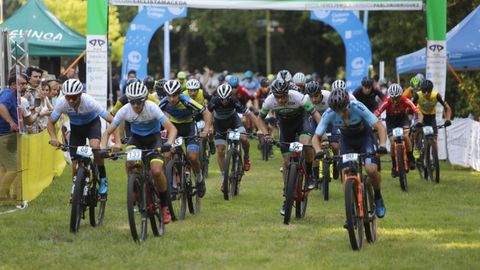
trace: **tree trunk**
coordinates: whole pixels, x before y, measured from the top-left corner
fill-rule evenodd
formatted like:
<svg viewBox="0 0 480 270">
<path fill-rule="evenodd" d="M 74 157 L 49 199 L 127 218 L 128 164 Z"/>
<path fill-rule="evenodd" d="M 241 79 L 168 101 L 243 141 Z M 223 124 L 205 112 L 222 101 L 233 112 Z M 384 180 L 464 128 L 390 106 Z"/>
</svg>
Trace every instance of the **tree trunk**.
<svg viewBox="0 0 480 270">
<path fill-rule="evenodd" d="M 188 70 L 188 54 L 189 34 L 189 30 L 188 25 L 183 25 L 181 31 L 180 31 L 179 58 L 179 64 L 180 70 Z"/>
</svg>

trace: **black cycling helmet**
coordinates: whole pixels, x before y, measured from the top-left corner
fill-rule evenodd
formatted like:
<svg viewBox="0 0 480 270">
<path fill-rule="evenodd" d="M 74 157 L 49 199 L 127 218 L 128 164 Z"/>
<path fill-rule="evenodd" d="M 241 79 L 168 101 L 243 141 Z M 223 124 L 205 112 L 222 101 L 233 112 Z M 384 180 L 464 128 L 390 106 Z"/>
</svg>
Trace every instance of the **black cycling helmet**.
<svg viewBox="0 0 480 270">
<path fill-rule="evenodd" d="M 427 92 L 427 93 L 432 91 L 433 89 L 433 82 L 430 80 L 425 80 L 421 83 L 420 87 L 422 92 Z"/>
<path fill-rule="evenodd" d="M 362 82 L 361 80 L 361 85 L 364 87 L 368 88 L 372 88 L 373 86 L 373 80 L 371 78 L 367 77 L 363 77 Z"/>
<path fill-rule="evenodd" d="M 260 82 L 261 87 L 268 87 L 270 82 L 267 78 L 263 78 Z"/>
<path fill-rule="evenodd" d="M 317 81 L 311 81 L 307 83 L 306 82 L 305 89 L 306 93 L 311 96 L 315 96 L 319 94 L 321 91 L 321 86 L 319 82 Z"/>
<path fill-rule="evenodd" d="M 338 89 L 331 91 L 328 101 L 328 104 L 331 109 L 335 111 L 343 110 L 347 108 L 350 102 L 349 98 L 349 94 L 345 91 Z"/>
<path fill-rule="evenodd" d="M 149 75 L 148 75 L 144 78 L 143 83 L 147 88 L 150 91 L 148 92 L 153 91 L 154 87 L 155 81 L 153 77 Z"/>
<path fill-rule="evenodd" d="M 271 84 L 270 88 L 273 94 L 281 95 L 286 94 L 288 93 L 289 87 L 289 83 L 281 79 L 275 79 Z"/>
<path fill-rule="evenodd" d="M 166 96 L 166 93 L 163 87 L 167 80 L 165 79 L 161 79 L 156 82 L 154 87 L 156 92 L 158 96 L 158 97 L 162 97 Z"/>
</svg>

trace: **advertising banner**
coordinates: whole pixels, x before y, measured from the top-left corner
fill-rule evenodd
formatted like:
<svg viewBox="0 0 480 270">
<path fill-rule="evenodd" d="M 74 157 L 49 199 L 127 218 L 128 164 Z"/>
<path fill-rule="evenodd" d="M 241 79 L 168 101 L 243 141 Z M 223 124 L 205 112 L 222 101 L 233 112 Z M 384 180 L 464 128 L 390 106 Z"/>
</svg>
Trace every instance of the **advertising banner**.
<svg viewBox="0 0 480 270">
<path fill-rule="evenodd" d="M 346 49 L 346 61 L 345 65 L 346 69 L 346 78 L 347 88 L 350 92 L 355 90 L 361 83 L 362 78 L 368 75 L 368 68 L 371 63 L 371 49 L 369 37 L 363 25 L 356 15 L 351 11 L 329 11 L 319 10 L 311 12 L 311 19 L 321 21 L 329 25 L 336 30 L 342 39 Z"/>
<path fill-rule="evenodd" d="M 314 0 L 306 1 L 297 0 L 283 1 L 265 0 L 261 1 L 251 0 L 231 0 L 227 1 L 223 0 L 109 0 L 112 5 L 123 5 L 136 6 L 140 5 L 163 6 L 171 6 L 197 8 L 214 9 L 261 9 L 284 10 L 373 10 L 422 10 L 422 0 Z"/>
</svg>

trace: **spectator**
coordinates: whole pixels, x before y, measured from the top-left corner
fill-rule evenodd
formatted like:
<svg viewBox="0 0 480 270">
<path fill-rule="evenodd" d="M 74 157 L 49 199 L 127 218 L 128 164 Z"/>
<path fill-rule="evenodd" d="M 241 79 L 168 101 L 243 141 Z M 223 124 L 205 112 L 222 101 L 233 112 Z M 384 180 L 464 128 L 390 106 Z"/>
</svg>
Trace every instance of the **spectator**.
<svg viewBox="0 0 480 270">
<path fill-rule="evenodd" d="M 29 78 L 28 82 L 28 86 L 29 86 L 27 90 L 30 94 L 30 95 L 29 103 L 32 108 L 34 108 L 36 98 L 38 103 L 39 96 L 40 84 L 43 73 L 43 70 L 36 66 L 31 66 L 26 69 L 26 74 Z"/>
<path fill-rule="evenodd" d="M 46 83 L 44 83 L 40 91 L 40 106 L 36 107 L 35 110 L 38 114 L 38 118 L 36 122 L 35 123 L 36 133 L 40 132 L 46 128 L 48 123 L 48 116 L 52 113 L 53 109 L 53 107 L 49 100 L 48 95 L 50 94 L 51 90 L 50 85 Z"/>
<path fill-rule="evenodd" d="M 50 91 L 48 97 L 50 102 L 53 106 L 55 105 L 60 93 L 61 85 L 59 81 L 57 80 L 53 80 L 48 83 L 48 84 L 50 87 Z"/>
<path fill-rule="evenodd" d="M 244 73 L 244 77 L 241 82 L 241 85 L 245 88 L 246 88 L 250 95 L 255 95 L 260 86 L 259 82 L 255 79 L 253 77 L 253 72 L 249 70 Z"/>
<path fill-rule="evenodd" d="M 137 72 L 134 70 L 130 70 L 129 72 L 128 70 L 127 76 L 127 80 L 134 78 L 138 77 L 137 76 Z"/>
<path fill-rule="evenodd" d="M 67 78 L 70 79 L 77 79 L 78 77 L 78 71 L 77 66 L 75 66 L 70 68 L 69 68 L 66 73 Z"/>
</svg>

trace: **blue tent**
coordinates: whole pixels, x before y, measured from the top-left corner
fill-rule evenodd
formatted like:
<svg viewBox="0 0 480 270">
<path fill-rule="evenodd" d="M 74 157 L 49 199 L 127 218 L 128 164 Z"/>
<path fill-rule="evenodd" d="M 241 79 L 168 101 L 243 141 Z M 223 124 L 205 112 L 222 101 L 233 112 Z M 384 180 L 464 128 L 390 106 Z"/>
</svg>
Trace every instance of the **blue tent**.
<svg viewBox="0 0 480 270">
<path fill-rule="evenodd" d="M 476 70 L 480 69 L 480 5 L 456 26 L 447 33 L 447 61 L 456 71 Z M 396 58 L 396 69 L 398 74 L 409 73 L 424 72 L 426 68 L 426 47 L 415 52 L 405 55 Z"/>
</svg>

